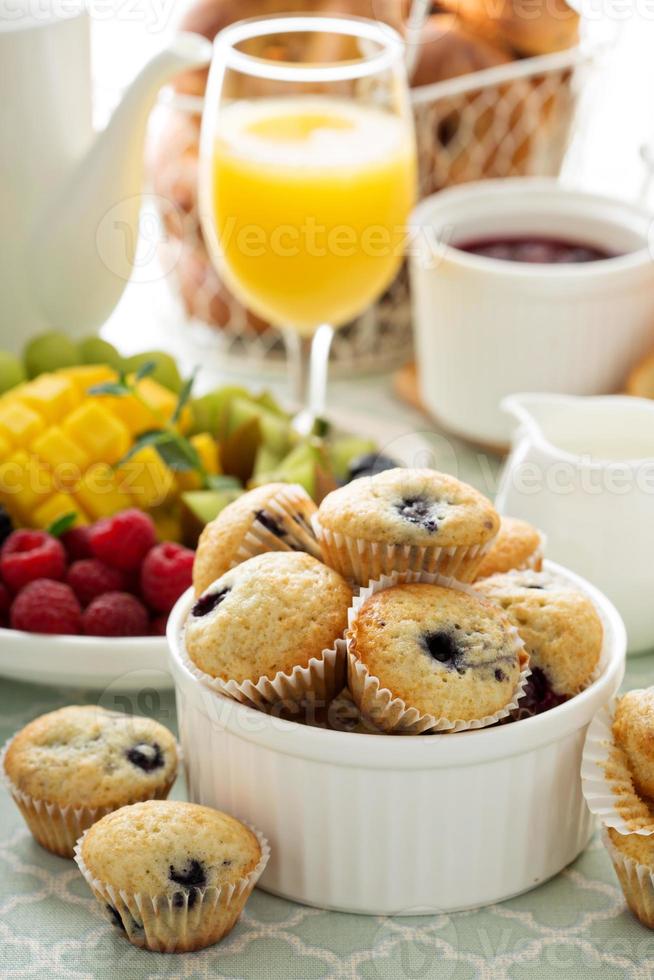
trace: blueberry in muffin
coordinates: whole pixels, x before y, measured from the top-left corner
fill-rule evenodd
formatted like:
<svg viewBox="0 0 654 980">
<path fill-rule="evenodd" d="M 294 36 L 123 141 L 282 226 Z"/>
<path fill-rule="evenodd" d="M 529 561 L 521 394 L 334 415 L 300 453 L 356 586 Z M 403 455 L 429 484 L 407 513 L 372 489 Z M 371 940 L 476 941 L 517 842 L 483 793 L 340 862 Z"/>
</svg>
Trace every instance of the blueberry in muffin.
<svg viewBox="0 0 654 980">
<path fill-rule="evenodd" d="M 452 477 L 433 470 L 395 468 L 355 481 L 329 494 L 322 502 L 313 523 L 323 550 L 324 560 L 346 577 L 362 585 L 385 574 L 413 571 L 437 572 L 464 581 L 473 581 L 486 550 L 499 530 L 500 520 L 490 501 L 473 488 Z"/>
<path fill-rule="evenodd" d="M 516 627 L 524 643 L 530 659 L 531 677 L 519 706 L 519 716 L 539 713 L 565 701 L 581 691 L 590 683 L 598 667 L 603 643 L 603 624 L 590 597 L 572 586 L 564 579 L 545 571 L 524 570 L 495 575 L 475 583 L 475 590 L 500 607 Z"/>
<path fill-rule="evenodd" d="M 231 568 L 256 555 L 271 551 L 295 551 L 306 552 L 320 559 L 321 553 L 311 526 L 311 519 L 316 510 L 315 504 L 301 486 L 278 483 L 271 483 L 248 492 L 224 508 L 216 518 L 205 527 L 199 541 L 194 564 L 193 579 L 196 594 L 200 594 L 213 582 Z"/>
<path fill-rule="evenodd" d="M 355 700 L 364 714 L 386 731 L 397 728 L 395 716 L 385 717 L 384 706 L 372 689 L 375 685 L 358 683 L 359 665 L 394 699 L 400 699 L 407 709 L 414 709 L 422 715 L 449 723 L 437 726 L 444 729 L 454 727 L 454 723 L 481 723 L 506 709 L 516 698 L 525 661 L 515 629 L 501 610 L 471 592 L 429 583 L 399 584 L 377 591 L 363 602 L 348 630 L 348 649 L 350 656 L 350 686 Z"/>
<path fill-rule="evenodd" d="M 130 803 L 167 796 L 176 778 L 178 759 L 175 738 L 164 726 L 148 718 L 126 715 L 94 706 L 69 706 L 38 717 L 16 734 L 9 744 L 4 757 L 4 773 L 11 793 L 35 838 L 44 847 L 62 856 L 72 857 L 75 843 L 83 830 L 104 814 Z"/>
<path fill-rule="evenodd" d="M 238 820 L 211 808 L 177 801 L 151 801 L 125 807 L 101 819 L 84 836 L 77 849 L 76 859 L 95 896 L 104 908 L 111 923 L 134 945 L 163 952 L 197 950 L 218 942 L 235 924 L 267 861 L 267 847 L 262 839 Z"/>
</svg>

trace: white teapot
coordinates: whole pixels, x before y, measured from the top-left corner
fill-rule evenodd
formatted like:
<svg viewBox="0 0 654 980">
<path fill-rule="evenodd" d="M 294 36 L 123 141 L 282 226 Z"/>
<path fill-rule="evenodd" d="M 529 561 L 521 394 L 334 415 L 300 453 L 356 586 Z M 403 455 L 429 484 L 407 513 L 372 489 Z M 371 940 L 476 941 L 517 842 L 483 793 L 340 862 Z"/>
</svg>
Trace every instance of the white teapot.
<svg viewBox="0 0 654 980">
<path fill-rule="evenodd" d="M 541 394 L 521 394 L 505 398 L 501 406 L 518 421 L 512 449 L 504 468 L 497 497 L 498 511 L 527 519 L 547 534 L 547 556 L 591 580 L 611 598 L 626 622 L 630 653 L 654 649 L 654 401 L 626 396 L 584 397 Z"/>
<path fill-rule="evenodd" d="M 89 17 L 84 7 L 41 0 L 0 0 L 0 63 L 3 83 L 0 104 L 0 347 L 19 349 L 27 337 L 52 327 L 79 333 L 99 326 L 114 308 L 129 277 L 137 231 L 143 166 L 143 143 L 148 115 L 161 85 L 180 71 L 209 62 L 211 43 L 195 34 L 180 34 L 145 66 L 126 93 L 106 129 L 98 135 L 92 131 Z"/>
</svg>

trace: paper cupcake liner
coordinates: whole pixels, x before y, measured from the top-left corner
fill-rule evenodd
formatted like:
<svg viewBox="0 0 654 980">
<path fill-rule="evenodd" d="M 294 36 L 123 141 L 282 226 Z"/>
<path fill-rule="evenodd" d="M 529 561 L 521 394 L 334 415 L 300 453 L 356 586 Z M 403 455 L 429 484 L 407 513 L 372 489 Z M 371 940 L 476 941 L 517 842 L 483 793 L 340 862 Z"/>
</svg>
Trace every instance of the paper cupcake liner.
<svg viewBox="0 0 654 980">
<path fill-rule="evenodd" d="M 257 520 L 253 521 L 252 525 L 244 537 L 235 555 L 230 567 L 234 567 L 254 556 L 273 551 L 303 551 L 322 561 L 321 548 L 312 530 L 311 520 L 315 510 L 315 505 L 304 489 L 298 485 L 290 485 L 276 492 L 275 497 L 266 503 L 265 510 L 285 528 L 292 527 L 292 536 L 281 538 Z"/>
<path fill-rule="evenodd" d="M 638 834 L 646 836 L 654 834 L 654 812 L 638 794 L 634 786 L 626 755 L 613 738 L 612 727 L 615 705 L 615 700 L 598 711 L 588 728 L 583 750 L 581 772 L 583 793 L 590 811 L 600 819 L 604 825 L 612 828 L 621 834 Z"/>
<path fill-rule="evenodd" d="M 4 763 L 6 754 L 14 737 L 5 743 L 0 754 L 0 780 L 12 797 L 33 836 L 42 847 L 63 858 L 73 858 L 76 841 L 87 829 L 104 816 L 127 804 L 122 802 L 116 806 L 90 807 L 85 805 L 77 806 L 70 804 L 64 806 L 31 796 L 18 788 L 6 773 Z M 166 799 L 176 779 L 182 755 L 178 746 L 178 766 L 173 777 L 169 782 L 146 795 L 139 795 L 127 803 L 143 802 L 152 799 Z"/>
<path fill-rule="evenodd" d="M 328 704 L 346 685 L 346 645 L 344 639 L 338 639 L 333 647 L 324 649 L 319 657 L 311 658 L 306 666 L 297 665 L 288 673 L 280 671 L 272 678 L 262 677 L 255 682 L 250 680 L 240 682 L 213 677 L 200 669 L 191 659 L 187 651 L 183 630 L 179 644 L 181 660 L 194 677 L 205 687 L 254 708 L 266 711 L 286 705 L 296 705 L 310 698 L 315 703 Z"/>
<path fill-rule="evenodd" d="M 506 717 L 517 708 L 519 700 L 523 695 L 529 674 L 528 658 L 524 650 L 524 644 L 515 628 L 511 628 L 515 649 L 522 667 L 518 683 L 511 702 L 493 714 L 472 720 L 437 718 L 408 705 L 400 698 L 394 697 L 389 689 L 382 687 L 381 683 L 355 655 L 350 637 L 350 629 L 355 621 L 363 604 L 375 593 L 401 582 L 417 582 L 438 585 L 463 592 L 478 597 L 474 589 L 450 577 L 422 572 L 414 572 L 403 575 L 383 576 L 362 589 L 354 600 L 348 614 L 347 648 L 348 652 L 348 686 L 355 702 L 366 717 L 378 728 L 389 734 L 401 734 L 412 735 L 443 732 L 457 732 L 487 727 L 496 723 Z"/>
<path fill-rule="evenodd" d="M 346 578 L 364 586 L 386 575 L 404 576 L 411 573 L 422 572 L 438 574 L 464 582 L 473 582 L 477 571 L 492 542 L 465 547 L 430 547 L 386 544 L 367 541 L 324 528 L 315 514 L 312 520 L 313 529 L 322 548 L 323 560 Z"/>
<path fill-rule="evenodd" d="M 641 923 L 650 929 L 654 928 L 654 875 L 650 869 L 620 852 L 613 843 L 605 826 L 602 830 L 602 841 L 610 857 L 621 886 L 625 899 L 632 913 L 638 918 Z"/>
<path fill-rule="evenodd" d="M 261 858 L 252 872 L 232 883 L 218 887 L 196 888 L 193 892 L 193 901 L 189 906 L 189 893 L 178 892 L 183 895 L 181 904 L 176 904 L 171 894 L 148 895 L 119 890 L 94 876 L 82 858 L 82 848 L 85 832 L 75 844 L 74 858 L 83 876 L 96 898 L 105 908 L 113 925 L 118 926 L 133 945 L 153 951 L 169 953 L 199 950 L 219 942 L 235 925 L 251 893 L 266 867 L 270 856 L 270 848 L 264 835 L 246 822 L 242 821 L 256 836 L 261 849 Z"/>
</svg>

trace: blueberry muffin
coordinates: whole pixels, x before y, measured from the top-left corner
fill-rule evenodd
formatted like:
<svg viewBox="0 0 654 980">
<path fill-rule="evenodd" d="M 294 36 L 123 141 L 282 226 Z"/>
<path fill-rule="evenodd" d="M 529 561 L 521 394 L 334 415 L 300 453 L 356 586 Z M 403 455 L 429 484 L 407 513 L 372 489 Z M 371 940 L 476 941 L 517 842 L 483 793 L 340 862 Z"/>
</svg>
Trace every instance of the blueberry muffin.
<svg viewBox="0 0 654 980">
<path fill-rule="evenodd" d="M 251 558 L 224 574 L 199 597 L 188 616 L 184 639 L 187 657 L 203 674 L 220 682 L 219 690 L 229 681 L 230 687 L 222 692 L 236 696 L 236 685 L 256 685 L 263 680 L 274 681 L 280 673 L 285 676 L 284 696 L 291 701 L 314 688 L 303 671 L 316 668 L 324 662 L 324 651 L 332 649 L 344 633 L 352 594 L 350 587 L 340 575 L 308 554 L 286 551 L 268 553 Z M 289 686 L 288 677 L 303 678 L 307 684 L 296 692 Z"/>
<path fill-rule="evenodd" d="M 235 925 L 267 859 L 267 847 L 262 839 L 234 818 L 208 807 L 174 801 L 151 801 L 125 807 L 102 818 L 85 834 L 76 851 L 76 859 L 85 878 L 114 926 L 134 945 L 161 952 L 180 952 L 201 949 L 221 940 Z"/>
<path fill-rule="evenodd" d="M 399 584 L 379 591 L 365 600 L 352 620 L 348 635 L 350 691 L 363 713 L 385 731 L 401 731 L 416 713 L 431 719 L 432 723 L 419 727 L 421 731 L 459 727 L 478 727 L 489 722 L 515 702 L 525 661 L 517 634 L 506 616 L 495 606 L 470 592 L 426 583 Z M 382 690 L 389 692 L 392 701 L 400 700 L 407 709 L 415 709 L 408 720 L 391 704 L 389 712 Z M 444 721 L 436 727 L 434 720 Z"/>
<path fill-rule="evenodd" d="M 516 627 L 525 645 L 529 657 L 531 673 L 524 696 L 519 706 L 520 718 L 552 708 L 577 694 L 590 683 L 598 667 L 603 643 L 603 629 L 602 622 L 590 598 L 570 585 L 564 580 L 550 573 L 526 570 L 491 576 L 475 584 L 475 590 L 499 606 Z"/>
<path fill-rule="evenodd" d="M 654 929 L 654 835 L 630 834 L 621 834 L 612 828 L 606 828 L 603 833 L 603 838 L 616 872 L 626 901 L 631 911 L 645 927 Z"/>
<path fill-rule="evenodd" d="M 307 552 L 317 558 L 322 556 L 311 525 L 311 519 L 317 508 L 302 486 L 280 483 L 272 483 L 252 490 L 235 500 L 221 511 L 217 518 L 206 526 L 201 535 L 196 553 L 193 572 L 193 582 L 197 596 L 228 570 L 253 556 L 270 551 L 294 551 Z"/>
<path fill-rule="evenodd" d="M 646 798 L 654 807 L 654 688 L 629 691 L 618 700 L 613 721 L 613 735 L 618 746 L 624 751 L 635 788 L 639 795 Z"/>
<path fill-rule="evenodd" d="M 516 569 L 532 569 L 538 571 L 542 569 L 543 549 L 543 536 L 537 529 L 527 522 L 516 518 L 503 516 L 501 520 L 499 532 L 482 561 L 477 571 L 477 579 L 482 579 L 495 574 L 500 574 Z"/>
<path fill-rule="evenodd" d="M 429 469 L 394 468 L 368 478 L 362 478 L 334 491 L 322 501 L 313 525 L 323 550 L 324 560 L 344 576 L 362 585 L 385 574 L 413 571 L 437 572 L 464 581 L 473 581 L 487 548 L 498 532 L 500 520 L 491 503 L 476 490 L 452 477 Z"/>
<path fill-rule="evenodd" d="M 3 762 L 4 774 L 10 791 L 36 840 L 45 848 L 63 857 L 72 857 L 75 843 L 84 830 L 105 814 L 129 803 L 167 796 L 176 778 L 178 761 L 175 739 L 165 727 L 148 718 L 129 716 L 94 706 L 68 706 L 37 718 L 16 734 L 7 747 Z"/>
</svg>

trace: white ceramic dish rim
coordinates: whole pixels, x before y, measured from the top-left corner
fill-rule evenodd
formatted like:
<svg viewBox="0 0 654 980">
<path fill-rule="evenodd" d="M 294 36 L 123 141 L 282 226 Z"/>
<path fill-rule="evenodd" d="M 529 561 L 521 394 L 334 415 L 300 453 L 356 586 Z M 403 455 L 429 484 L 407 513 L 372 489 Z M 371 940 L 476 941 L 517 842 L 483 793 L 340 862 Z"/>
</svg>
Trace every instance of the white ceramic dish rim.
<svg viewBox="0 0 654 980">
<path fill-rule="evenodd" d="M 508 198 L 520 195 L 527 191 L 533 195 L 538 211 L 543 207 L 540 195 L 557 195 L 571 210 L 561 209 L 562 222 L 571 217 L 574 201 L 583 200 L 585 204 L 612 209 L 646 225 L 652 221 L 652 215 L 645 209 L 630 202 L 565 186 L 555 178 L 517 177 L 498 180 L 476 181 L 445 189 L 426 198 L 416 206 L 409 219 L 409 228 L 413 241 L 425 226 L 433 227 L 433 214 L 460 201 L 464 203 L 483 198 L 496 200 L 498 217 L 501 218 L 503 204 Z M 437 236 L 437 249 L 442 256 L 463 267 L 503 279 L 538 280 L 555 279 L 573 281 L 590 279 L 642 268 L 652 263 L 652 256 L 647 244 L 626 253 L 586 263 L 570 264 L 519 263 L 472 254 L 450 245 Z"/>
<path fill-rule="evenodd" d="M 161 648 L 165 641 L 165 636 L 121 637 L 100 637 L 84 635 L 48 635 L 10 629 L 2 627 L 0 631 L 0 644 L 5 640 L 11 641 L 12 645 L 33 648 L 34 642 L 45 643 L 52 647 L 53 657 L 60 650 L 79 652 L 88 647 L 95 655 L 99 648 L 100 644 L 110 643 L 117 656 L 127 652 L 131 652 L 134 648 L 154 652 Z"/>
<path fill-rule="evenodd" d="M 455 765 L 471 765 L 517 755 L 558 740 L 586 725 L 615 688 L 624 671 L 627 639 L 623 622 L 615 607 L 602 593 L 583 578 L 555 563 L 546 560 L 544 567 L 554 573 L 563 576 L 588 594 L 598 609 L 605 625 L 605 666 L 599 677 L 579 695 L 546 713 L 505 726 L 443 735 L 399 736 L 338 732 L 312 727 L 270 716 L 238 703 L 201 686 L 183 664 L 177 651 L 182 625 L 194 599 L 192 589 L 180 598 L 169 617 L 168 630 L 170 667 L 177 687 L 182 677 L 186 694 L 190 689 L 202 704 L 202 710 L 233 735 L 286 754 L 349 767 L 367 767 L 389 769 L 449 768 Z"/>
</svg>

